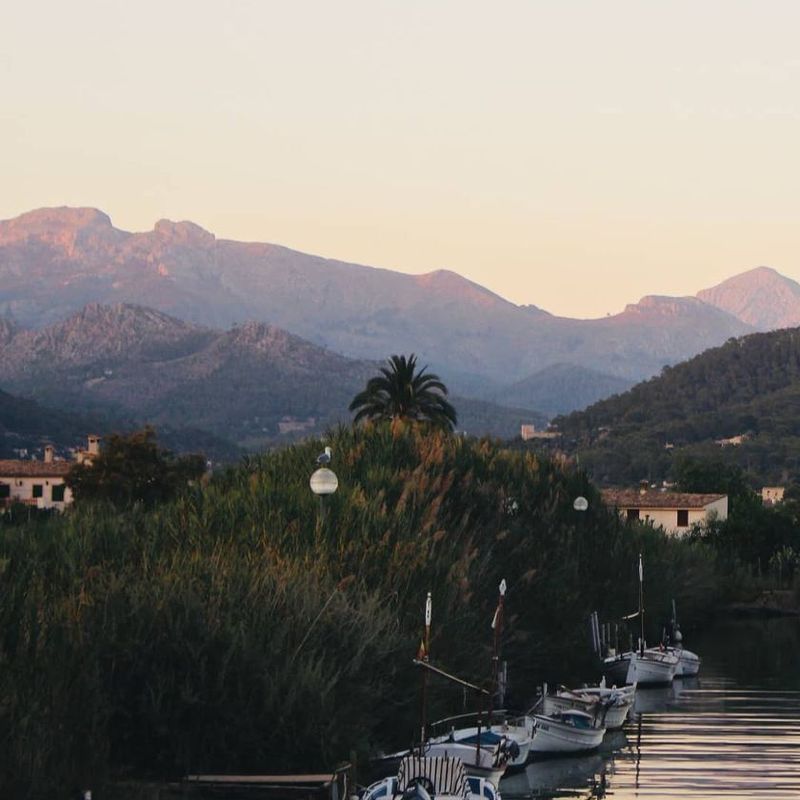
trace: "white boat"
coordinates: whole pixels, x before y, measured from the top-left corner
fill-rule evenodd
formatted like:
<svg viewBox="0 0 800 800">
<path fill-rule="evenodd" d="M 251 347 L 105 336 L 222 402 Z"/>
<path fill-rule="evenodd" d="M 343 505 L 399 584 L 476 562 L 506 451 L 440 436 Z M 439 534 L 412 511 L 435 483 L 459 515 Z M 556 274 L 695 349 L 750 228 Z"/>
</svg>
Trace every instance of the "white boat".
<svg viewBox="0 0 800 800">
<path fill-rule="evenodd" d="M 591 715 L 579 710 L 568 710 L 549 715 L 537 714 L 533 715 L 533 736 L 530 753 L 548 754 L 585 752 L 598 748 L 606 731 L 605 727 L 597 726 Z"/>
<path fill-rule="evenodd" d="M 626 683 L 642 686 L 662 685 L 671 683 L 675 676 L 678 665 L 678 658 L 666 650 L 641 648 L 636 652 L 632 654 Z"/>
<path fill-rule="evenodd" d="M 676 677 L 695 677 L 699 672 L 701 664 L 701 659 L 699 655 L 682 647 L 676 647 L 674 648 L 667 648 L 679 657 L 678 671 L 676 671 Z"/>
<path fill-rule="evenodd" d="M 494 716 L 499 716 L 499 720 L 480 726 L 455 727 L 459 722 L 463 722 L 467 719 L 474 719 L 475 715 L 464 715 L 434 722 L 430 728 L 434 731 L 439 731 L 449 726 L 449 732 L 432 736 L 429 740 L 429 744 L 454 743 L 471 745 L 472 750 L 479 741 L 481 747 L 492 749 L 499 747 L 507 756 L 506 769 L 520 768 L 526 764 L 530 752 L 531 736 L 528 727 L 511 721 L 504 716 L 504 712 L 494 712 Z"/>
<path fill-rule="evenodd" d="M 701 662 L 700 656 L 695 653 L 684 648 L 682 642 L 682 635 L 678 622 L 675 601 L 672 600 L 672 618 L 666 630 L 665 641 L 667 645 L 666 650 L 678 657 L 679 661 L 675 677 L 694 677 L 699 673 Z"/>
<path fill-rule="evenodd" d="M 543 700 L 543 714 L 548 715 L 560 711 L 574 709 L 583 711 L 590 715 L 595 721 L 608 730 L 616 730 L 622 727 L 633 704 L 635 687 L 613 688 L 609 689 L 603 686 L 572 689 L 561 688 L 553 695 L 546 695 Z"/>
<path fill-rule="evenodd" d="M 629 620 L 638 616 L 641 628 L 638 649 L 620 654 L 612 653 L 603 660 L 603 673 L 607 683 L 622 685 L 622 683 L 643 686 L 661 685 L 671 683 L 678 669 L 679 657 L 669 651 L 664 646 L 648 649 L 645 642 L 643 593 L 643 572 L 642 557 L 640 553 L 638 566 L 639 578 L 639 610 L 623 619 Z M 627 671 L 623 679 L 622 674 L 627 664 Z"/>
<path fill-rule="evenodd" d="M 388 777 L 374 783 L 365 789 L 359 800 L 391 800 L 400 796 L 405 800 L 494 800 L 501 800 L 495 783 L 482 777 L 471 777 L 467 775 L 464 764 L 459 758 L 435 757 L 413 753 L 404 757 L 400 762 L 395 776 Z"/>
<path fill-rule="evenodd" d="M 502 580 L 499 586 L 498 602 L 492 621 L 491 628 L 493 632 L 492 688 L 489 694 L 489 712 L 484 713 L 463 715 L 439 720 L 431 725 L 432 735 L 428 741 L 431 745 L 454 744 L 469 745 L 474 749 L 479 746 L 498 750 L 498 758 L 504 755 L 506 769 L 522 768 L 528 759 L 531 737 L 528 727 L 524 724 L 516 724 L 507 719 L 504 711 L 493 711 L 491 707 L 498 687 L 499 642 L 504 616 L 504 601 L 506 590 L 506 581 Z M 466 764 L 470 770 L 470 764 L 467 759 Z"/>
<path fill-rule="evenodd" d="M 701 662 L 700 657 L 693 652 L 680 647 L 668 646 L 662 649 L 660 648 L 648 648 L 648 652 L 666 652 L 679 660 L 674 674 L 674 678 L 693 677 L 699 673 Z"/>
</svg>

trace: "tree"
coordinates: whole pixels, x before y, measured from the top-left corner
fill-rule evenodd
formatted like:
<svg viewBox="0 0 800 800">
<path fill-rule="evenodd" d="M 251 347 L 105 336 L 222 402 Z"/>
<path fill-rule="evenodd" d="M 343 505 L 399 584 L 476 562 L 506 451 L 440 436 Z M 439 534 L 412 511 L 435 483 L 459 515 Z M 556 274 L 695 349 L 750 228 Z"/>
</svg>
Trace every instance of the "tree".
<svg viewBox="0 0 800 800">
<path fill-rule="evenodd" d="M 105 439 L 102 451 L 91 463 L 75 465 L 65 478 L 65 482 L 71 489 L 77 502 L 88 500 L 108 500 L 117 506 L 124 507 L 136 502 L 142 502 L 148 505 L 171 498 L 190 481 L 198 479 L 205 470 L 205 457 L 201 455 L 192 455 L 176 458 L 168 451 L 158 446 L 155 431 L 150 427 L 127 434 L 112 434 Z"/>
<path fill-rule="evenodd" d="M 438 376 L 427 372 L 427 366 L 418 370 L 416 356 L 412 353 L 409 357 L 393 355 L 388 359 L 388 366 L 380 368 L 381 375 L 373 377 L 368 381 L 365 389 L 355 396 L 348 409 L 356 412 L 354 423 L 366 419 L 375 420 L 406 419 L 429 422 L 436 427 L 452 430 L 458 420 L 454 407 L 446 400 L 447 389 Z"/>
</svg>

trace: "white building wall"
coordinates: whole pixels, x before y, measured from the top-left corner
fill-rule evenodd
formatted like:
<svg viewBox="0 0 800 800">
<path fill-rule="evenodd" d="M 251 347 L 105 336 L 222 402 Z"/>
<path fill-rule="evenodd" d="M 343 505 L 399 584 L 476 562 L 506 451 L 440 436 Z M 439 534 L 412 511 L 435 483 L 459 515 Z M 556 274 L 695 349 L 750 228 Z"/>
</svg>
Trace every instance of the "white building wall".
<svg viewBox="0 0 800 800">
<path fill-rule="evenodd" d="M 639 508 L 639 520 L 643 522 L 649 522 L 658 527 L 663 527 L 666 532 L 676 535 L 682 535 L 689 531 L 692 525 L 703 522 L 713 515 L 720 520 L 728 519 L 728 500 L 727 496 L 699 508 L 682 509 L 687 511 L 688 522 L 687 526 L 678 526 L 678 508 L 649 508 L 643 507 Z M 627 516 L 628 509 L 620 509 L 623 517 Z"/>
<path fill-rule="evenodd" d="M 72 503 L 72 493 L 69 487 L 65 487 L 63 501 L 53 501 L 53 486 L 64 485 L 63 477 L 2 477 L 0 482 L 10 486 L 10 501 L 17 501 L 34 505 L 38 508 L 43 509 L 55 508 L 61 509 Z M 41 497 L 34 498 L 34 486 L 41 486 Z"/>
</svg>

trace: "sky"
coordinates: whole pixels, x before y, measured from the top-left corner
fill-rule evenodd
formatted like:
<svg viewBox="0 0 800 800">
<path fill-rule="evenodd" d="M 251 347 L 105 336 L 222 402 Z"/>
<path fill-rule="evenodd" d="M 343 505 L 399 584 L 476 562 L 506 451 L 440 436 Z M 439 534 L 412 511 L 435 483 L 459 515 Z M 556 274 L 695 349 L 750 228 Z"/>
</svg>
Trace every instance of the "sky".
<svg viewBox="0 0 800 800">
<path fill-rule="evenodd" d="M 157 219 L 192 220 L 222 238 L 277 242 L 306 252 L 413 273 L 450 268 L 517 303 L 531 303 L 567 317 L 595 317 L 617 312 L 646 294 L 689 295 L 754 266 L 767 265 L 800 280 L 800 5 L 790 0 L 630 2 L 505 0 L 499 4 L 466 0 L 226 0 L 71 0 L 35 0 L 5 6 L 0 27 L 0 219 L 42 206 L 81 205 L 101 208 L 123 230 L 150 230 Z"/>
</svg>

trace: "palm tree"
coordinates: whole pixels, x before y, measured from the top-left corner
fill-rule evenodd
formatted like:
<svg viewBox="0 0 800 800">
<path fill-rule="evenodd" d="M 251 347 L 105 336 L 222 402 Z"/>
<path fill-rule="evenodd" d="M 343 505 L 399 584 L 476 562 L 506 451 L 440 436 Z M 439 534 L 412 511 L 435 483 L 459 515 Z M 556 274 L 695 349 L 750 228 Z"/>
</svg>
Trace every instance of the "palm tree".
<svg viewBox="0 0 800 800">
<path fill-rule="evenodd" d="M 434 426 L 452 430 L 457 422 L 456 411 L 446 399 L 447 389 L 437 375 L 426 372 L 427 366 L 418 371 L 416 355 L 407 356 L 392 355 L 388 360 L 388 365 L 380 369 L 381 375 L 373 377 L 368 381 L 365 389 L 355 396 L 349 407 L 350 411 L 356 411 L 354 424 L 363 419 L 386 420 L 399 418 L 431 422 Z"/>
</svg>

